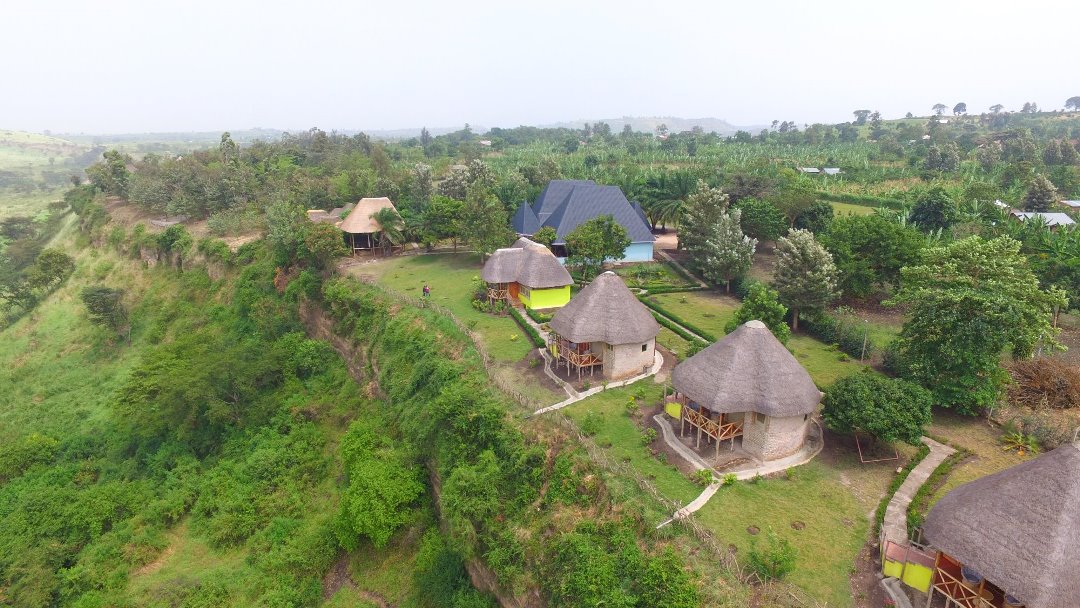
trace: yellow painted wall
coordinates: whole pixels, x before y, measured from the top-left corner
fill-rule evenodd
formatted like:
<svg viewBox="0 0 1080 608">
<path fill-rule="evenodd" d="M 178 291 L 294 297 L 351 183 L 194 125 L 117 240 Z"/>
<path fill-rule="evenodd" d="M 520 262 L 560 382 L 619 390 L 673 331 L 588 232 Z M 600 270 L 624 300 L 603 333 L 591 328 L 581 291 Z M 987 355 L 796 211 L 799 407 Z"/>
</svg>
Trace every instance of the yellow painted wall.
<svg viewBox="0 0 1080 608">
<path fill-rule="evenodd" d="M 570 285 L 560 287 L 544 289 L 530 289 L 523 285 L 520 289 L 519 295 L 519 299 L 524 306 L 531 309 L 544 309 L 561 307 L 567 304 L 570 299 Z"/>
</svg>

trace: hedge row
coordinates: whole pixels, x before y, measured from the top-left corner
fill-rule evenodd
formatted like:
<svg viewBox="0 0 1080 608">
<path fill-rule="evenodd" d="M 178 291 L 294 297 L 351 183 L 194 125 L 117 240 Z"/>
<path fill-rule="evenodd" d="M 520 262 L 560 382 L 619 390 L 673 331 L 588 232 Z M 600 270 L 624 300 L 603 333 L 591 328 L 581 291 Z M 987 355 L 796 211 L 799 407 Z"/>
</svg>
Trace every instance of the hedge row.
<svg viewBox="0 0 1080 608">
<path fill-rule="evenodd" d="M 526 307 L 526 312 L 531 319 L 537 323 L 540 324 L 549 322 L 552 319 L 553 315 L 552 313 L 542 313 L 532 309 Z"/>
<path fill-rule="evenodd" d="M 654 311 L 652 313 L 654 317 L 660 325 L 672 331 L 692 344 L 695 343 L 707 345 L 709 343 L 691 334 L 681 327 L 669 319 Z"/>
<path fill-rule="evenodd" d="M 646 298 L 639 296 L 639 300 L 648 307 L 666 317 L 709 342 L 716 342 L 717 338 L 715 335 L 698 327 L 693 324 L 686 321 L 657 303 Z"/>
<path fill-rule="evenodd" d="M 700 286 L 687 286 L 683 287 L 667 287 L 645 288 L 647 295 L 655 295 L 659 294 L 683 292 L 702 291 L 706 289 Z"/>
<path fill-rule="evenodd" d="M 882 526 L 887 508 L 895 493 L 904 482 L 912 470 L 931 452 L 927 445 L 922 444 L 917 452 L 902 470 L 900 473 L 895 476 L 887 491 L 883 497 L 875 513 L 874 530 L 874 535 L 879 534 Z"/>
<path fill-rule="evenodd" d="M 865 356 L 870 357 L 874 351 L 874 343 L 867 338 L 866 329 L 855 323 L 846 322 L 821 311 L 821 313 L 805 316 L 800 315 L 800 327 L 812 336 L 827 344 L 837 344 L 841 351 L 854 358 L 862 358 L 865 343 Z"/>
<path fill-rule="evenodd" d="M 521 314 L 516 308 L 511 306 L 509 309 L 510 314 L 518 324 L 525 332 L 536 347 L 543 348 L 546 346 L 546 342 L 535 328 L 524 320 Z"/>
</svg>

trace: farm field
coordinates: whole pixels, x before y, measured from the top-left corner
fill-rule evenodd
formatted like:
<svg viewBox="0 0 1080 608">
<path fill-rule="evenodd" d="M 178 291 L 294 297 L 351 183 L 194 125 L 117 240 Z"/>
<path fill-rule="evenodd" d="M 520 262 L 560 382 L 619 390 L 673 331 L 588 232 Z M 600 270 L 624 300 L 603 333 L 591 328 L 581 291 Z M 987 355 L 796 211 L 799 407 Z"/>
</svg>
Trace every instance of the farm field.
<svg viewBox="0 0 1080 608">
<path fill-rule="evenodd" d="M 873 208 L 866 206 L 847 203 L 835 202 L 830 202 L 836 216 L 851 215 L 873 215 L 875 211 Z"/>
</svg>

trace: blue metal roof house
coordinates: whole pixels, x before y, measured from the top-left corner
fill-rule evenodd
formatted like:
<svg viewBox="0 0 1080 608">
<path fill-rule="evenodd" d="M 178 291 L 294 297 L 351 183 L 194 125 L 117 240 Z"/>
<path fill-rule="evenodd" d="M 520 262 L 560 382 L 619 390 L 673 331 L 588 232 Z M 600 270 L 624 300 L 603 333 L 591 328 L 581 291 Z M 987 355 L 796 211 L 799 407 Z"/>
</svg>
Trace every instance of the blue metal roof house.
<svg viewBox="0 0 1080 608">
<path fill-rule="evenodd" d="M 630 203 L 619 187 L 600 185 L 590 180 L 552 180 L 544 189 L 532 206 L 523 201 L 511 220 L 514 231 L 523 236 L 533 236 L 541 227 L 550 226 L 556 231 L 557 237 L 552 246 L 556 256 L 565 261 L 565 237 L 582 223 L 604 215 L 611 215 L 626 231 L 631 243 L 621 259 L 611 260 L 615 262 L 640 262 L 653 260 L 654 237 L 641 207 L 636 203 Z"/>
</svg>

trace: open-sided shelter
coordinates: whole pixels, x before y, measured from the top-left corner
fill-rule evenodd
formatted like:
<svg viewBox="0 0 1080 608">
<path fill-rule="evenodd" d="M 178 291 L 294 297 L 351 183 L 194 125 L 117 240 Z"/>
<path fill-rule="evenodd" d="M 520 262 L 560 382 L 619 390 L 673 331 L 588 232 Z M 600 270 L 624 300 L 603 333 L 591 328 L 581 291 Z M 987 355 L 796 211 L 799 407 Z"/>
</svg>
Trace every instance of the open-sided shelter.
<svg viewBox="0 0 1080 608">
<path fill-rule="evenodd" d="M 496 250 L 486 261 L 482 271 L 482 278 L 487 284 L 488 300 L 497 301 L 518 302 L 530 309 L 559 308 L 570 301 L 570 290 L 573 280 L 568 271 L 545 246 L 525 238 L 519 238 L 511 247 Z"/>
<path fill-rule="evenodd" d="M 1074 442 L 1016 466 L 962 485 L 945 495 L 930 511 L 923 527 L 924 538 L 938 551 L 930 593 L 943 595 L 951 605 L 966 608 L 1075 608 L 1080 605 L 1080 444 Z"/>
<path fill-rule="evenodd" d="M 605 379 L 624 379 L 647 371 L 655 364 L 655 339 L 661 327 L 649 311 L 630 291 L 617 275 L 609 271 L 601 274 L 555 313 L 549 324 L 551 331 L 548 347 L 557 365 L 564 362 L 568 371 L 574 368 L 580 376 L 583 369 L 593 373 L 599 367 Z"/>
<path fill-rule="evenodd" d="M 397 210 L 387 196 L 378 198 L 362 198 L 339 225 L 340 229 L 346 234 L 349 243 L 354 253 L 358 251 L 373 251 L 378 245 L 382 226 L 372 217 L 383 209 L 392 209 L 396 214 Z"/>
<path fill-rule="evenodd" d="M 679 403 L 680 430 L 684 431 L 687 425 L 697 430 L 699 447 L 702 434 L 715 441 L 718 449 L 721 441 L 730 440 L 733 449 L 736 437 L 741 437 L 742 448 L 752 456 L 762 461 L 781 459 L 798 452 L 807 440 L 812 414 L 816 411 L 822 395 L 805 369 L 761 321 L 750 320 L 723 338 L 677 365 L 671 374 L 675 393 L 673 400 Z"/>
</svg>

